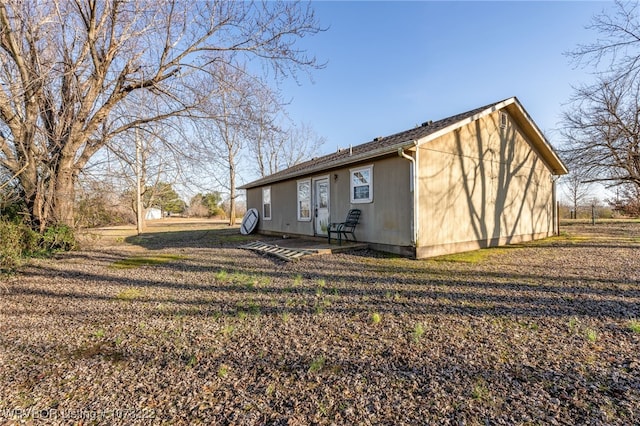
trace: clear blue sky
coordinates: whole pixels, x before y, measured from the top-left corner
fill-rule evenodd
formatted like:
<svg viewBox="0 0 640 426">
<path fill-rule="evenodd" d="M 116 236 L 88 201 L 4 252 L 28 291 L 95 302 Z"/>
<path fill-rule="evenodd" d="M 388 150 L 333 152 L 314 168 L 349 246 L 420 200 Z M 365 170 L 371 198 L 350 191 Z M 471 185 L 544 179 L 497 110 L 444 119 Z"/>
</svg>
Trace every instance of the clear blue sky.
<svg viewBox="0 0 640 426">
<path fill-rule="evenodd" d="M 295 121 L 309 123 L 327 142 L 321 153 L 333 152 L 336 148 L 363 143 L 372 139 L 408 129 L 427 120 L 436 120 L 516 95 L 556 148 L 562 142 L 556 130 L 564 108 L 573 93 L 571 85 L 590 80 L 589 70 L 574 68 L 564 53 L 575 48 L 578 43 L 594 41 L 598 34 L 585 28 L 593 15 L 612 7 L 612 2 L 515 2 L 313 2 L 318 19 L 329 30 L 316 36 L 303 39 L 300 46 L 327 63 L 326 68 L 312 73 L 314 83 L 301 76 L 299 86 L 291 80 L 282 85 L 285 98 L 293 100 L 288 111 Z"/>
</svg>

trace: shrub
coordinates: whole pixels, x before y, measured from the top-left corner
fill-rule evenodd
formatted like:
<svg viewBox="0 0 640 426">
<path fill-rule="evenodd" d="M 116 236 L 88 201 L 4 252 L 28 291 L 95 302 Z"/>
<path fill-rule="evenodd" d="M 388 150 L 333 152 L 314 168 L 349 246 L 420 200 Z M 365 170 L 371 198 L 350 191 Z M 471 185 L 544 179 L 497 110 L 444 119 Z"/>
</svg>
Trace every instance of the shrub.
<svg viewBox="0 0 640 426">
<path fill-rule="evenodd" d="M 42 251 L 41 246 L 42 235 L 35 231 L 25 224 L 21 224 L 19 228 L 23 256 L 33 255 L 37 253 Z"/>
<path fill-rule="evenodd" d="M 0 220 L 0 270 L 10 270 L 16 267 L 22 255 L 23 250 L 22 245 L 22 233 L 19 224 L 14 223 L 4 220 Z"/>
<path fill-rule="evenodd" d="M 76 248 L 76 242 L 74 232 L 72 228 L 66 225 L 56 225 L 46 229 L 42 237 L 42 245 L 44 250 L 48 252 L 62 250 L 67 251 Z"/>
<path fill-rule="evenodd" d="M 28 226 L 21 222 L 4 218 L 0 218 L 0 270 L 5 271 L 11 270 L 18 266 L 22 257 L 36 254 L 41 250 L 40 245 L 42 237 Z"/>
<path fill-rule="evenodd" d="M 41 255 L 61 250 L 70 250 L 76 248 L 76 242 L 72 228 L 64 225 L 59 225 L 47 228 L 42 235 L 38 233 L 25 224 L 16 220 L 10 220 L 6 218 L 0 218 L 0 270 L 5 271 L 9 271 L 15 268 L 19 265 L 21 259 L 27 256 Z"/>
<path fill-rule="evenodd" d="M 26 206 L 23 201 L 12 202 L 10 201 L 6 202 L 2 202 L 2 194 L 0 194 L 0 218 L 10 221 L 21 222 L 22 218 L 26 212 Z"/>
</svg>

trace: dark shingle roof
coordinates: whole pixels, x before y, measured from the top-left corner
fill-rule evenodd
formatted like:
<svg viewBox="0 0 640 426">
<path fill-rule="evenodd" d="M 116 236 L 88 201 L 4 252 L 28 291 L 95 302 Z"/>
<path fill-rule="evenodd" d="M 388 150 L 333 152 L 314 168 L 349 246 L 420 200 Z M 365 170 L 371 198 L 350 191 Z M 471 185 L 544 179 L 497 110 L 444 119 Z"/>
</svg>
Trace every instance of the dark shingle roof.
<svg viewBox="0 0 640 426">
<path fill-rule="evenodd" d="M 398 148 L 410 146 L 413 142 L 482 112 L 505 101 L 501 101 L 433 122 L 426 122 L 415 128 L 384 137 L 377 138 L 372 141 L 348 148 L 298 164 L 286 169 L 244 185 L 239 189 L 246 189 L 297 177 L 334 167 L 346 165 L 377 156 L 385 155 L 395 152 Z"/>
</svg>

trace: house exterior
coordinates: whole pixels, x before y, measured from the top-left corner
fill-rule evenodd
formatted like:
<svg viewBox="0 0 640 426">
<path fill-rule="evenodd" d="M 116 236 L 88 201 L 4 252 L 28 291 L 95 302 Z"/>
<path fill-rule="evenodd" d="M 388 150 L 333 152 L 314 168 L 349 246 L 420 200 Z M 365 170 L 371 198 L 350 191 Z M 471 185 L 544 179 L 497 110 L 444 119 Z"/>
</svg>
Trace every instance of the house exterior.
<svg viewBox="0 0 640 426">
<path fill-rule="evenodd" d="M 147 209 L 146 208 L 145 219 L 146 220 L 155 220 L 162 219 L 162 210 L 159 208 L 155 207 L 151 207 Z"/>
<path fill-rule="evenodd" d="M 247 191 L 247 207 L 260 211 L 258 232 L 266 234 L 282 234 L 308 236 L 326 236 L 327 223 L 343 221 L 349 209 L 358 207 L 363 212 L 355 233 L 359 241 L 366 242 L 375 249 L 421 258 L 548 237 L 557 232 L 556 177 L 567 173 L 567 169 L 518 100 L 514 97 L 434 122 L 429 121 L 412 129 L 335 152 L 300 164 L 242 186 Z"/>
</svg>

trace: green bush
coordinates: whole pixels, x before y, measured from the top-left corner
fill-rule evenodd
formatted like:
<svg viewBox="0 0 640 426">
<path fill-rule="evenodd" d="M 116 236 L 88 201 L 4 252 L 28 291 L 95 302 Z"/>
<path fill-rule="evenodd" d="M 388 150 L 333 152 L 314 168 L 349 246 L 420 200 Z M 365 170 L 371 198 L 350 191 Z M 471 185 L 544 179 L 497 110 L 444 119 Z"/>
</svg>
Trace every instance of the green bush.
<svg viewBox="0 0 640 426">
<path fill-rule="evenodd" d="M 73 229 L 64 225 L 58 225 L 47 228 L 42 235 L 32 229 L 26 224 L 16 221 L 9 220 L 5 218 L 0 218 L 0 271 L 9 271 L 19 266 L 21 259 L 28 256 L 45 255 L 56 251 L 65 250 L 71 250 L 76 248 L 76 241 L 74 235 Z"/>
<path fill-rule="evenodd" d="M 20 242 L 22 249 L 22 256 L 28 256 L 37 253 L 41 250 L 40 243 L 41 245 L 41 235 L 25 224 L 19 224 Z"/>
<path fill-rule="evenodd" d="M 12 202 L 4 203 L 0 201 L 0 218 L 8 220 L 16 221 L 20 221 L 24 214 L 26 210 L 26 206 L 21 202 Z"/>
<path fill-rule="evenodd" d="M 61 251 L 59 250 L 66 251 L 71 250 L 76 248 L 76 242 L 73 229 L 66 225 L 56 225 L 46 229 L 42 237 L 42 247 L 46 252 Z"/>
<path fill-rule="evenodd" d="M 18 266 L 21 258 L 39 251 L 41 236 L 26 225 L 22 223 L 0 218 L 0 270 L 11 270 Z"/>
<path fill-rule="evenodd" d="M 0 270 L 9 270 L 16 267 L 22 255 L 22 246 L 21 241 L 22 239 L 21 230 L 17 224 L 1 219 L 0 220 Z"/>
</svg>

